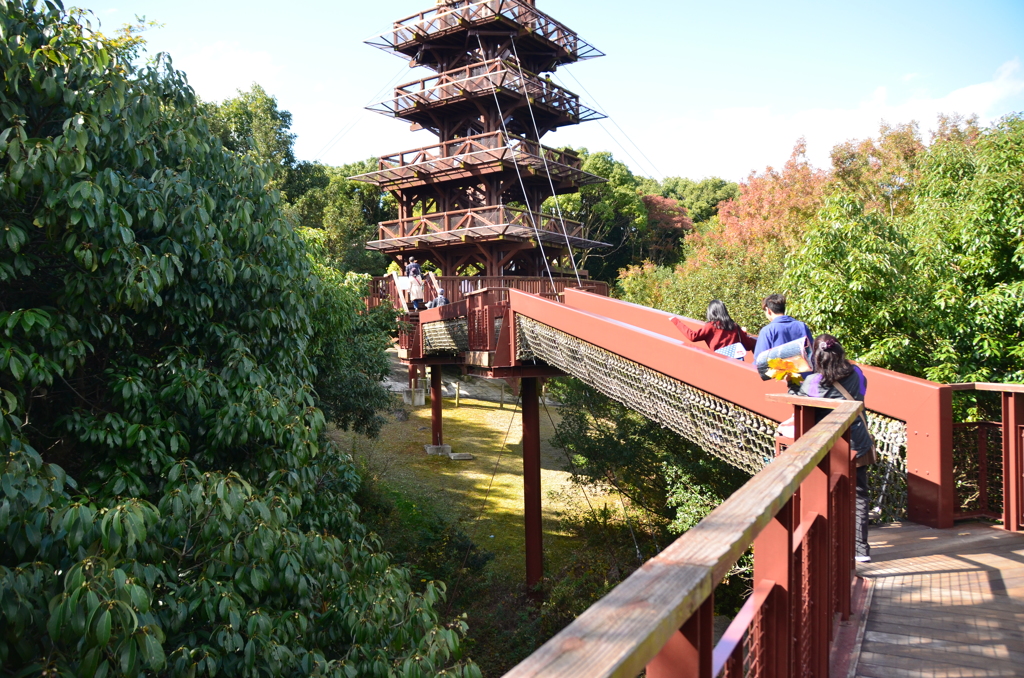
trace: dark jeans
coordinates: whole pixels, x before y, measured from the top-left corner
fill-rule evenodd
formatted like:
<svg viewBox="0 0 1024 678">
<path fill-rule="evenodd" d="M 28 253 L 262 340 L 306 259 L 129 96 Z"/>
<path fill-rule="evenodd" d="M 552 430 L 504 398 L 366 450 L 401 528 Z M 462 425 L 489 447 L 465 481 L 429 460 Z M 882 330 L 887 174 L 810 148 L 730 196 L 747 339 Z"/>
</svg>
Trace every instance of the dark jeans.
<svg viewBox="0 0 1024 678">
<path fill-rule="evenodd" d="M 856 469 L 856 490 L 855 535 L 855 556 L 862 556 L 871 555 L 868 543 L 868 521 L 869 503 L 867 466 L 863 466 Z"/>
</svg>

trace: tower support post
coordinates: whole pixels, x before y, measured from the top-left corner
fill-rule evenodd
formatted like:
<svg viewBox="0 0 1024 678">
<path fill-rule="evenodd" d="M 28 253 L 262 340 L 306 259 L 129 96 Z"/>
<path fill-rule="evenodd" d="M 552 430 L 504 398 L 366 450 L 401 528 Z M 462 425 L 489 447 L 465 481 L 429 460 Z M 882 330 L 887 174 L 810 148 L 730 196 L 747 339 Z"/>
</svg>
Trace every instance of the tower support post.
<svg viewBox="0 0 1024 678">
<path fill-rule="evenodd" d="M 437 446 L 443 445 L 443 437 L 442 400 L 443 394 L 442 390 L 441 367 L 433 364 L 430 368 L 431 406 L 432 445 Z"/>
<path fill-rule="evenodd" d="M 543 578 L 543 565 L 541 479 L 540 444 L 538 394 L 538 380 L 535 376 L 521 379 L 523 440 L 524 502 L 526 558 L 526 582 L 528 587 L 534 587 Z"/>
</svg>

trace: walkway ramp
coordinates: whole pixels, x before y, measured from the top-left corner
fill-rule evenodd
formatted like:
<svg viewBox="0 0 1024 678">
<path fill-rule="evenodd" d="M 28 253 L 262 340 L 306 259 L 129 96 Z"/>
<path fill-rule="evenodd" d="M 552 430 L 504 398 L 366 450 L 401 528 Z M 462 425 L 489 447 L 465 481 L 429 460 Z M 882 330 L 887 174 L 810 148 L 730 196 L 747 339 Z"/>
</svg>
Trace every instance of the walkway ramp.
<svg viewBox="0 0 1024 678">
<path fill-rule="evenodd" d="M 1024 676 L 1024 534 L 1011 532 L 984 523 L 974 522 L 939 530 L 910 523 L 889 525 L 870 529 L 873 563 L 859 565 L 859 574 L 872 582 L 872 596 L 856 676 L 866 678 L 890 678 L 931 676 Z"/>
</svg>

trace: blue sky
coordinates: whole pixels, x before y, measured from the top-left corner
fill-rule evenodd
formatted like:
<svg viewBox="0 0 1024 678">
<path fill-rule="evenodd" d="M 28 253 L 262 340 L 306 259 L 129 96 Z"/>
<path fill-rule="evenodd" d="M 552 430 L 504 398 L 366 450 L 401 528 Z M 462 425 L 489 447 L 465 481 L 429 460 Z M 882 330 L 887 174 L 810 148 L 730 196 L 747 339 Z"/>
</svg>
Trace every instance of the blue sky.
<svg viewBox="0 0 1024 678">
<path fill-rule="evenodd" d="M 544 137 L 546 142 L 609 150 L 643 175 L 742 178 L 752 171 L 783 164 L 799 136 L 807 137 L 809 156 L 816 165 L 827 166 L 829 151 L 837 142 L 874 135 L 883 119 L 892 124 L 918 120 L 925 131 L 934 126 L 936 113 L 977 114 L 987 123 L 1013 111 L 1024 111 L 1024 0 L 975 0 L 969 3 L 915 0 L 859 0 L 855 2 L 694 2 L 688 1 L 538 0 L 538 8 L 569 26 L 608 56 L 560 69 L 556 77 L 590 104 L 609 114 L 614 122 L 589 123 Z M 292 5 L 265 1 L 207 0 L 90 0 L 79 5 L 92 10 L 107 32 L 140 14 L 166 25 L 149 33 L 150 52 L 168 51 L 203 99 L 220 100 L 258 81 L 294 116 L 297 156 L 338 165 L 382 153 L 431 144 L 433 136 L 410 132 L 406 124 L 362 110 L 389 83 L 423 78 L 424 71 L 408 69 L 405 61 L 365 45 L 361 41 L 387 29 L 392 21 L 432 7 L 432 0 L 310 0 Z"/>
</svg>

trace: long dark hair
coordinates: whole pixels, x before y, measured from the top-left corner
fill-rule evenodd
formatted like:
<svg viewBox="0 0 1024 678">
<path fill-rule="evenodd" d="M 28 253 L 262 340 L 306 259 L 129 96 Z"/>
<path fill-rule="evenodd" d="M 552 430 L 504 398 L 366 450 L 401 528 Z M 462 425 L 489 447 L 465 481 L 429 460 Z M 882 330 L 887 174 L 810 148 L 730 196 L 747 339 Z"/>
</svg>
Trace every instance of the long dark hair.
<svg viewBox="0 0 1024 678">
<path fill-rule="evenodd" d="M 736 323 L 732 320 L 724 303 L 721 300 L 715 299 L 709 303 L 706 315 L 706 320 L 718 329 L 729 331 L 737 329 Z"/>
<path fill-rule="evenodd" d="M 844 348 L 833 335 L 822 334 L 815 339 L 813 345 L 813 355 L 815 371 L 822 375 L 821 386 L 828 388 L 835 382 L 849 377 L 853 372 L 853 366 L 846 357 Z"/>
</svg>

